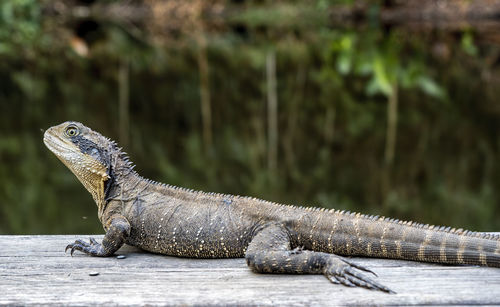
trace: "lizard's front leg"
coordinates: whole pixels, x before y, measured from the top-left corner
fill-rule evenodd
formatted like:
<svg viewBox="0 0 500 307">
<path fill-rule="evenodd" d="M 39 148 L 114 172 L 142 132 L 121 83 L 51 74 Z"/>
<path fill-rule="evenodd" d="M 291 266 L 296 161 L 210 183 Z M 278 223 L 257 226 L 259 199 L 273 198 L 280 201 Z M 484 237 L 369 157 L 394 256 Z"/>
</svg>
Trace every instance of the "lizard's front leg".
<svg viewBox="0 0 500 307">
<path fill-rule="evenodd" d="M 68 245 L 65 250 L 71 249 L 71 256 L 75 250 L 78 250 L 92 256 L 97 256 L 104 257 L 113 255 L 125 242 L 126 238 L 130 235 L 130 225 L 126 218 L 120 215 L 114 215 L 109 220 L 107 230 L 101 244 L 100 244 L 94 239 L 90 237 L 90 243 L 81 240 L 77 240 L 73 243 Z"/>
<path fill-rule="evenodd" d="M 363 267 L 352 263 L 341 257 L 333 254 L 297 249 L 291 249 L 290 233 L 285 226 L 278 224 L 269 224 L 257 232 L 257 233 L 248 246 L 245 257 L 248 265 L 254 272 L 263 273 L 313 274 L 324 274 L 331 282 L 348 286 L 358 286 L 393 293 L 390 289 L 363 275 L 358 270 L 374 273 Z"/>
</svg>

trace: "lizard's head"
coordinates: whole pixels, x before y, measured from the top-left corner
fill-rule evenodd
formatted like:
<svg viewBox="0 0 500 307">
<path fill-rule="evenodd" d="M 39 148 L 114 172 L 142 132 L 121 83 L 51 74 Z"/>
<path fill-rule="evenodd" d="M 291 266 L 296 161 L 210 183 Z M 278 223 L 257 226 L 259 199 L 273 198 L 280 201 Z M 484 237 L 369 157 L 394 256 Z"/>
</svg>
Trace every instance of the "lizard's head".
<svg viewBox="0 0 500 307">
<path fill-rule="evenodd" d="M 119 152 L 114 142 L 78 122 L 66 122 L 59 125 L 48 128 L 44 134 L 44 143 L 76 176 L 91 194 L 98 205 L 104 202 L 106 183 L 111 177 L 111 170 L 113 153 Z"/>
</svg>

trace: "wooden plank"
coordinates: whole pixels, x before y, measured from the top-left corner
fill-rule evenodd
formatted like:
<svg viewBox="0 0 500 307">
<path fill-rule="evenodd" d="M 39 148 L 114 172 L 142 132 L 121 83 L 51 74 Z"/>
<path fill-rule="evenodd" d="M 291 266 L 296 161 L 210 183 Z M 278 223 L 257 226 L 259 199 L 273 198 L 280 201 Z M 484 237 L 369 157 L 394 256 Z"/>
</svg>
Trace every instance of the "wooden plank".
<svg viewBox="0 0 500 307">
<path fill-rule="evenodd" d="M 112 304 L 117 305 L 274 305 L 298 306 L 303 305 L 425 305 L 483 304 L 500 305 L 500 269 L 493 268 L 445 266 L 404 261 L 358 258 L 352 260 L 370 268 L 379 275 L 378 281 L 394 290 L 398 294 L 389 294 L 358 288 L 350 288 L 330 283 L 322 275 L 264 275 L 252 273 L 246 266 L 244 259 L 229 259 L 217 260 L 177 258 L 147 253 L 128 246 L 122 248 L 118 253 L 126 255 L 126 259 L 90 257 L 76 252 L 73 258 L 64 253 L 64 246 L 78 238 L 87 240 L 88 236 L 65 235 L 61 236 L 0 236 L 0 305 L 28 305 L 33 304 L 62 305 Z M 89 276 L 93 272 L 99 272 L 98 276 Z M 103 236 L 95 236 L 99 241 Z"/>
</svg>

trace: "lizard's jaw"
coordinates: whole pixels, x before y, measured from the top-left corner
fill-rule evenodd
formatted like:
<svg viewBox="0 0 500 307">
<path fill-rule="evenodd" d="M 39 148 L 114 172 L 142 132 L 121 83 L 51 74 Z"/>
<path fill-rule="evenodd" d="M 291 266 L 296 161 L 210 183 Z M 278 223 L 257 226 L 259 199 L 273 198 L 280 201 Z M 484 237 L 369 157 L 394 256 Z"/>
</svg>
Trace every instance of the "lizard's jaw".
<svg viewBox="0 0 500 307">
<path fill-rule="evenodd" d="M 58 127 L 52 127 L 45 132 L 43 140 L 48 149 L 52 151 L 63 164 L 70 169 L 84 186 L 92 195 L 97 204 L 102 203 L 104 199 L 104 182 L 109 179 L 106 166 L 91 156 L 80 151 L 79 148 L 69 141 L 58 136 L 58 131 L 53 129 Z"/>
</svg>

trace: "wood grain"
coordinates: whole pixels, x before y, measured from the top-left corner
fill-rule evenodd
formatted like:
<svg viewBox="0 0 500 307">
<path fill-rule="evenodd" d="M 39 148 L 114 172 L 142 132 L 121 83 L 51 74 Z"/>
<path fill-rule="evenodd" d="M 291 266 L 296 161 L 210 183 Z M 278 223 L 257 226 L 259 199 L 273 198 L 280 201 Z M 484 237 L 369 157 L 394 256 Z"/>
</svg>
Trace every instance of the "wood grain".
<svg viewBox="0 0 500 307">
<path fill-rule="evenodd" d="M 87 305 L 91 304 L 122 305 L 273 305 L 299 306 L 306 305 L 443 305 L 480 304 L 500 305 L 500 269 L 493 268 L 445 266 L 404 261 L 358 258 L 352 260 L 371 269 L 378 274 L 377 280 L 398 293 L 393 295 L 357 288 L 350 288 L 332 284 L 321 275 L 262 275 L 252 273 L 246 266 L 244 259 L 205 260 L 169 257 L 147 253 L 129 246 L 123 247 L 117 254 L 126 254 L 126 259 L 90 257 L 77 252 L 73 257 L 63 251 L 65 246 L 76 239 L 88 239 L 89 236 L 63 235 L 57 236 L 0 236 L 0 305 Z M 103 236 L 95 236 L 98 241 Z M 97 276 L 88 275 L 97 272 Z"/>
</svg>

